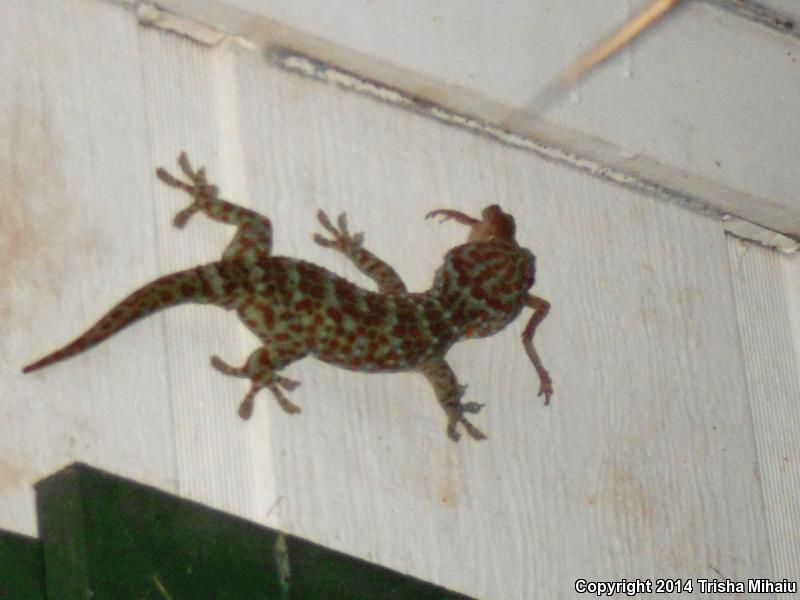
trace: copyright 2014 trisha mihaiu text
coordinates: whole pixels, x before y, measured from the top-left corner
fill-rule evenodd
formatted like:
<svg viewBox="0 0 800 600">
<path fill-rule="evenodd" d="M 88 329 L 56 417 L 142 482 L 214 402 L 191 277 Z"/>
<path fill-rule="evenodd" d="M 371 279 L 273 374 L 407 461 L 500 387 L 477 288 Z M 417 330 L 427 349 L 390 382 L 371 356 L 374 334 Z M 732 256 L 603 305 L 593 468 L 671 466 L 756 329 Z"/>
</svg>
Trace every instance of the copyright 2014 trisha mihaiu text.
<svg viewBox="0 0 800 600">
<path fill-rule="evenodd" d="M 777 580 L 762 578 L 752 578 L 745 580 L 690 578 L 637 578 L 612 581 L 598 581 L 583 579 L 577 579 L 574 584 L 574 589 L 577 593 L 592 595 L 599 597 L 608 597 L 618 594 L 633 597 L 639 594 L 690 594 L 695 592 L 727 594 L 740 593 L 798 593 L 798 582 L 786 579 Z"/>
</svg>

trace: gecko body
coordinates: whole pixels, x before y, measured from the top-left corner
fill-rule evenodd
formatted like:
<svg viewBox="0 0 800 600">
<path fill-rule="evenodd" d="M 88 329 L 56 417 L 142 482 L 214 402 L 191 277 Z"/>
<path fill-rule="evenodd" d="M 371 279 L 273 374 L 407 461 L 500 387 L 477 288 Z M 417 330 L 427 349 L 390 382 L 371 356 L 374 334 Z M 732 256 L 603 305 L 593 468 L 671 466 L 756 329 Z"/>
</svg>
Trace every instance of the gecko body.
<svg viewBox="0 0 800 600">
<path fill-rule="evenodd" d="M 344 214 L 339 217 L 336 227 L 322 210 L 317 217 L 330 236 L 314 235 L 317 244 L 341 252 L 378 285 L 378 292 L 364 289 L 311 262 L 271 254 L 272 228 L 269 218 L 219 198 L 217 187 L 207 183 L 204 169 L 193 170 L 184 153 L 178 160 L 189 184 L 158 168 L 157 176 L 167 184 L 184 190 L 194 198 L 191 205 L 176 215 L 175 226 L 182 227 L 198 211 L 217 221 L 238 226 L 221 260 L 161 277 L 129 295 L 76 340 L 23 369 L 26 374 L 86 350 L 134 322 L 157 311 L 186 302 L 209 303 L 234 311 L 263 344 L 238 368 L 213 355 L 211 365 L 225 374 L 250 379 L 252 384 L 238 411 L 243 419 L 251 417 L 255 395 L 266 387 L 288 414 L 301 410 L 284 395 L 300 384 L 280 374 L 286 366 L 309 355 L 347 369 L 366 372 L 416 371 L 427 377 L 448 419 L 447 434 L 457 441 L 459 424 L 476 440 L 486 436 L 466 419 L 465 413 L 478 413 L 483 404 L 460 402 L 464 391 L 444 357 L 451 346 L 461 339 L 491 336 L 514 320 L 526 306 L 535 310 L 522 336 L 524 346 L 540 378 L 540 393 L 548 404 L 552 391 L 551 381 L 533 346 L 534 331 L 549 310 L 549 303 L 528 293 L 536 275 L 534 254 L 516 244 L 513 218 L 495 205 L 485 208 L 479 220 L 453 210 L 441 209 L 428 214 L 456 221 L 470 227 L 469 241 L 448 251 L 430 289 L 421 293 L 411 293 L 393 268 L 363 248 L 363 235 L 350 235 Z"/>
</svg>

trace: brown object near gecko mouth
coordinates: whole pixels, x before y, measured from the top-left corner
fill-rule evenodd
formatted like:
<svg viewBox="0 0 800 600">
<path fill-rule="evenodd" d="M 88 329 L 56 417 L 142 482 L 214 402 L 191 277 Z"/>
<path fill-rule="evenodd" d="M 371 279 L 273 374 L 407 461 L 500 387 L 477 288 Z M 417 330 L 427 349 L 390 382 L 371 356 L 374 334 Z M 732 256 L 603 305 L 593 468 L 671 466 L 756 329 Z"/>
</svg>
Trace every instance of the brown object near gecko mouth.
<svg viewBox="0 0 800 600">
<path fill-rule="evenodd" d="M 300 383 L 278 374 L 285 366 L 308 355 L 347 369 L 364 372 L 418 371 L 429 380 L 447 417 L 447 435 L 458 441 L 457 424 L 476 440 L 486 436 L 466 419 L 465 413 L 478 413 L 483 404 L 460 402 L 466 388 L 460 384 L 444 357 L 451 346 L 462 339 L 485 337 L 498 332 L 515 319 L 525 306 L 535 310 L 522 335 L 523 346 L 540 378 L 539 394 L 547 405 L 553 392 L 551 380 L 533 345 L 534 332 L 549 310 L 549 302 L 528 293 L 535 280 L 535 257 L 515 242 L 515 221 L 496 204 L 486 207 L 480 220 L 451 209 L 433 210 L 427 217 L 439 216 L 469 226 L 469 241 L 448 251 L 431 287 L 423 293 L 410 293 L 395 270 L 363 247 L 363 234 L 349 234 L 345 214 L 339 216 L 336 227 L 322 210 L 317 218 L 330 237 L 317 234 L 313 238 L 319 245 L 339 251 L 378 285 L 378 292 L 366 290 L 317 265 L 294 258 L 271 255 L 273 226 L 267 217 L 219 198 L 217 187 L 207 182 L 204 168 L 194 170 L 183 152 L 178 161 L 188 183 L 159 168 L 156 175 L 166 184 L 186 191 L 193 199 L 191 205 L 177 214 L 173 224 L 181 229 L 196 212 L 238 228 L 221 260 L 161 277 L 132 293 L 78 339 L 23 369 L 25 374 L 87 350 L 134 322 L 157 311 L 183 303 L 208 303 L 236 311 L 242 321 L 263 343 L 241 367 L 233 367 L 214 355 L 210 365 L 224 374 L 249 379 L 252 385 L 238 409 L 243 420 L 251 416 L 256 393 L 265 388 L 271 391 L 281 408 L 291 414 L 301 410 L 282 393 L 296 388 Z"/>
</svg>

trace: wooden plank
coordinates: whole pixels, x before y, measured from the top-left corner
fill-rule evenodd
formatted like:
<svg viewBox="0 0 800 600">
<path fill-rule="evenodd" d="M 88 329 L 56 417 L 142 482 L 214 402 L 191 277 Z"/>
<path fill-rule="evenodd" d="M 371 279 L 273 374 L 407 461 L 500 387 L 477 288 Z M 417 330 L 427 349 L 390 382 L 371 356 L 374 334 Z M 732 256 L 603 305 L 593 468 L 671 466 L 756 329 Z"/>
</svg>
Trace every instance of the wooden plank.
<svg viewBox="0 0 800 600">
<path fill-rule="evenodd" d="M 536 342 L 557 386 L 552 407 L 534 398 L 538 383 L 519 342 L 523 319 L 493 338 L 459 344 L 448 356 L 472 400 L 489 404 L 475 422 L 491 436 L 485 443 L 453 443 L 444 436 L 444 419 L 427 383 L 414 374 L 368 376 L 346 372 L 309 360 L 291 365 L 286 374 L 304 383 L 292 396 L 305 412 L 288 418 L 265 395 L 258 400 L 254 420 L 241 424 L 234 410 L 247 385 L 210 371 L 208 354 L 244 358 L 257 342 L 223 311 L 193 306 L 152 319 L 38 379 L 8 375 L 0 379 L 7 417 L 0 441 L 1 454 L 22 473 L 0 499 L 27 528 L 27 477 L 66 458 L 84 458 L 260 522 L 268 521 L 320 543 L 479 597 L 518 598 L 569 596 L 575 578 L 628 578 L 631 573 L 742 578 L 776 573 L 759 473 L 756 436 L 725 237 L 719 223 L 507 145 L 270 66 L 240 47 L 204 47 L 157 30 L 139 28 L 124 10 L 87 15 L 98 3 L 77 2 L 57 14 L 43 1 L 17 9 L 8 32 L 42 30 L 36 56 L 55 57 L 71 43 L 49 19 L 98 27 L 108 35 L 83 35 L 80 55 L 102 57 L 66 66 L 7 67 L 21 99 L 38 98 L 36 106 L 70 107 L 57 129 L 61 140 L 93 139 L 48 161 L 19 152 L 19 172 L 35 174 L 37 164 L 68 164 L 66 182 L 80 182 L 81 194 L 62 193 L 62 186 L 15 193 L 26 219 L 12 221 L 11 232 L 51 232 L 34 252 L 17 254 L 2 297 L 7 328 L 0 361 L 13 365 L 55 336 L 64 341 L 74 332 L 74 314 L 90 319 L 136 284 L 217 256 L 232 232 L 200 218 L 179 236 L 168 223 L 185 200 L 155 182 L 153 166 L 171 166 L 178 151 L 186 148 L 227 196 L 271 216 L 276 230 L 276 253 L 304 257 L 365 284 L 351 266 L 311 242 L 317 208 L 349 214 L 353 230 L 366 230 L 366 244 L 398 269 L 412 289 L 426 289 L 445 250 L 465 240 L 462 228 L 422 220 L 428 210 L 447 205 L 472 213 L 495 201 L 517 218 L 519 240 L 539 257 L 536 291 L 554 304 Z M 43 129 L 20 130 L 20 150 L 46 137 Z M 123 153 L 113 131 L 139 126 Z M 46 302 L 46 284 L 62 289 L 63 303 Z M 98 85 L 86 109 L 86 83 Z M 105 226 L 115 233 L 95 247 Z M 136 106 L 117 115 L 129 95 Z M 37 84 L 25 87 L 31 68 Z M 51 213 L 63 209 L 56 227 Z"/>
<path fill-rule="evenodd" d="M 799 35 L 797 22 L 800 18 L 800 6 L 793 0 L 711 0 L 720 2 L 732 10 L 739 10 L 750 15 L 753 19 L 795 36 Z"/>
<path fill-rule="evenodd" d="M 689 202 L 697 208 L 732 214 L 794 237 L 800 236 L 800 209 L 794 191 L 800 182 L 795 170 L 784 165 L 800 132 L 800 118 L 789 100 L 799 95 L 797 38 L 743 16 L 726 3 L 686 2 L 662 23 L 573 88 L 570 94 L 542 116 L 529 113 L 529 103 L 573 60 L 644 6 L 648 0 L 615 4 L 599 13 L 591 0 L 557 4 L 509 3 L 488 10 L 480 0 L 433 8 L 428 5 L 409 10 L 390 4 L 337 3 L 335 11 L 326 3 L 238 0 L 222 3 L 211 0 L 165 0 L 159 5 L 187 18 L 204 22 L 267 50 L 281 47 L 304 53 L 424 101 L 453 110 L 458 116 L 507 129 L 538 147 L 539 151 L 619 181 L 647 185 L 678 202 Z"/>
<path fill-rule="evenodd" d="M 10 532 L 0 530 L 0 599 L 47 600 L 46 592 L 43 555 L 41 541 Z"/>
<path fill-rule="evenodd" d="M 303 598 L 309 600 L 335 598 L 343 600 L 470 600 L 469 598 L 297 538 L 176 497 L 153 488 L 123 479 L 77 463 L 37 483 L 37 499 L 48 589 L 51 598 L 214 598 L 219 600 Z"/>
<path fill-rule="evenodd" d="M 800 473 L 795 467 L 800 461 L 800 444 L 797 433 L 800 429 L 800 377 L 796 342 L 800 337 L 800 321 L 790 319 L 789 302 L 793 302 L 797 313 L 799 272 L 796 261 L 752 244 L 731 237 L 728 245 L 742 339 L 742 346 L 751 400 L 759 469 L 758 476 L 763 491 L 771 551 L 774 561 L 774 577 L 800 581 L 800 545 L 796 534 L 800 529 L 800 514 L 797 509 L 797 496 L 800 489 Z"/>
<path fill-rule="evenodd" d="M 426 383 L 412 375 L 358 376 L 304 360 L 286 370 L 303 384 L 292 397 L 305 409 L 300 418 L 272 418 L 270 438 L 283 451 L 276 468 L 280 519 L 299 532 L 441 583 L 458 584 L 485 597 L 529 598 L 537 594 L 566 595 L 577 577 L 624 577 L 633 572 L 664 572 L 714 576 L 711 566 L 735 578 L 770 572 L 760 487 L 753 475 L 756 462 L 748 395 L 743 377 L 724 235 L 716 223 L 531 156 L 359 97 L 344 97 L 334 88 L 320 89 L 302 78 L 287 78 L 244 56 L 238 63 L 240 88 L 262 91 L 239 97 L 244 155 L 268 172 L 252 192 L 255 206 L 274 217 L 279 239 L 306 240 L 316 206 L 348 213 L 353 229 L 366 231 L 367 246 L 396 267 L 413 289 L 425 289 L 444 249 L 463 240 L 463 231 L 426 224 L 421 216 L 440 205 L 456 206 L 472 214 L 495 199 L 517 217 L 519 238 L 539 256 L 538 293 L 553 302 L 553 312 L 542 327 L 540 349 L 558 384 L 553 406 L 545 409 L 535 397 L 536 379 L 517 339 L 523 322 L 494 338 L 458 345 L 449 355 L 471 398 L 490 404 L 477 420 L 491 437 L 486 444 L 453 444 L 442 435 L 443 419 Z M 342 261 L 311 245 L 298 245 L 297 253 L 336 271 L 352 274 Z M 398 542 L 398 531 L 417 541 L 421 552 L 410 556 Z M 465 564 L 493 565 L 488 572 L 464 571 Z M 288 210 L 306 233 L 298 239 Z M 267 139 L 287 139 L 279 151 Z M 268 398 L 256 410 L 271 410 Z M 503 573 L 527 573 L 516 580 Z"/>
<path fill-rule="evenodd" d="M 166 486 L 175 485 L 172 408 L 165 398 L 167 342 L 157 321 L 122 333 L 114 356 L 91 353 L 33 375 L 21 375 L 22 366 L 74 337 L 139 284 L 159 274 L 152 216 L 153 183 L 148 148 L 149 135 L 142 82 L 136 75 L 144 69 L 137 40 L 138 32 L 128 13 L 102 2 L 36 0 L 6 3 L 0 23 L 0 34 L 4 41 L 0 70 L 4 84 L 0 99 L 0 193 L 3 212 L 0 252 L 4 256 L 0 277 L 0 312 L 3 316 L 0 355 L 4 375 L 0 379 L 3 419 L 0 437 L 0 526 L 31 534 L 37 531 L 31 487 L 34 481 L 79 456 L 111 470 L 121 471 Z"/>
<path fill-rule="evenodd" d="M 140 178 L 152 187 L 145 203 L 154 231 L 160 258 L 158 272 L 164 274 L 219 259 L 234 230 L 198 215 L 181 231 L 172 226 L 173 217 L 192 200 L 185 194 L 168 187 L 155 178 L 154 169 L 160 165 L 177 174 L 177 155 L 186 149 L 199 166 L 206 165 L 227 196 L 248 203 L 247 180 L 236 160 L 237 131 L 228 131 L 225 124 L 236 119 L 235 104 L 225 101 L 224 94 L 231 89 L 225 75 L 234 56 L 226 53 L 211 54 L 180 37 L 145 28 L 137 30 L 142 59 L 152 66 L 143 71 L 142 86 L 148 92 L 142 106 L 148 117 L 152 152 L 148 163 L 140 165 Z M 161 393 L 171 406 L 177 490 L 187 496 L 228 512 L 249 515 L 273 503 L 269 468 L 254 469 L 249 452 L 246 423 L 231 417 L 243 392 L 241 386 L 210 368 L 208 359 L 215 353 L 234 363 L 239 363 L 243 343 L 250 335 L 234 316 L 211 306 L 194 306 L 171 311 L 162 326 L 169 353 L 170 380 Z M 269 445 L 262 445 L 258 463 L 269 465 Z"/>
</svg>

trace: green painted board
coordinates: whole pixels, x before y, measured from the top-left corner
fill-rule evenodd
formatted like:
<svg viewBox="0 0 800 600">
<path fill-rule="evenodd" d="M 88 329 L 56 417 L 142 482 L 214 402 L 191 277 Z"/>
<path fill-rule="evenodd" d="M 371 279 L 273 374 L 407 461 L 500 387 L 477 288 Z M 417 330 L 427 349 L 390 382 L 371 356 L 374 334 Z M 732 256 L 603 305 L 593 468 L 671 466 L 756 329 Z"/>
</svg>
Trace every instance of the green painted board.
<svg viewBox="0 0 800 600">
<path fill-rule="evenodd" d="M 0 530 L 0 600 L 46 600 L 45 577 L 42 549 L 42 545 L 39 540 L 13 533 Z"/>
<path fill-rule="evenodd" d="M 48 595 L 51 600 L 71 599 L 200 600 L 470 600 L 464 596 L 364 561 L 203 506 L 77 463 L 36 484 L 40 536 L 43 543 Z"/>
</svg>

